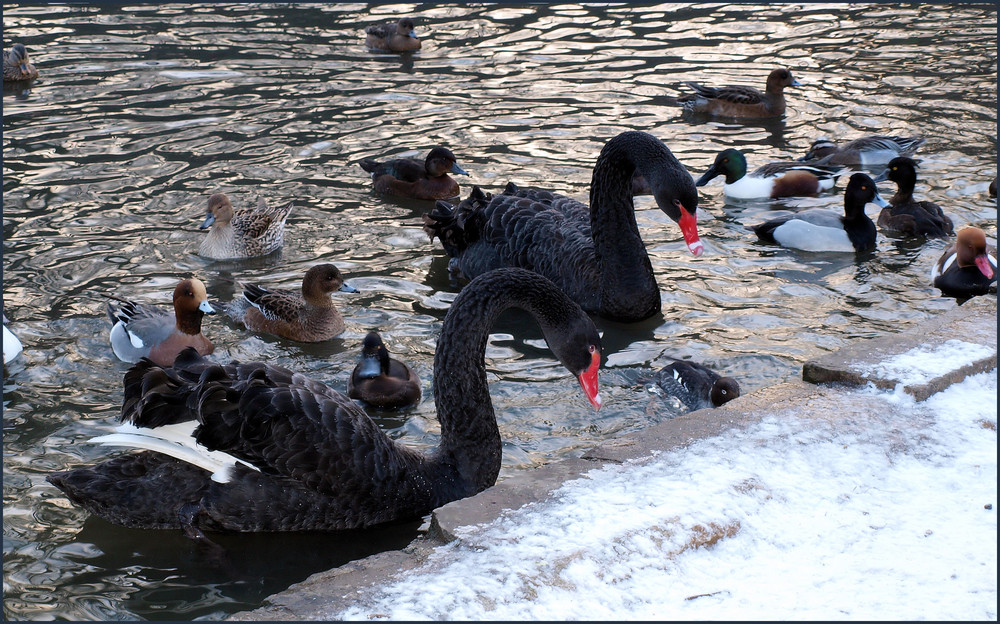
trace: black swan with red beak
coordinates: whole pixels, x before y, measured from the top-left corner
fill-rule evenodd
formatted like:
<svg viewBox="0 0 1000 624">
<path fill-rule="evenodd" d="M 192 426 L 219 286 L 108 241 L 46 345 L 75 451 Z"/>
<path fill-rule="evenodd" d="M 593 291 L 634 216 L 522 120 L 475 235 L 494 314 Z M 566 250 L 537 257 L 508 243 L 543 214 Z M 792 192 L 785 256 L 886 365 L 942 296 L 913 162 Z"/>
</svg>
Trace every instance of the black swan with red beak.
<svg viewBox="0 0 1000 624">
<path fill-rule="evenodd" d="M 50 475 L 48 480 L 66 493 L 70 500 L 106 520 L 126 527 L 184 529 L 191 537 L 202 538 L 204 530 L 249 532 L 353 529 L 420 517 L 443 504 L 479 493 L 494 484 L 501 466 L 502 443 L 488 388 L 484 357 L 491 326 L 503 310 L 518 306 L 534 316 L 555 356 L 577 378 L 594 408 L 601 406 L 597 380 L 601 357 L 600 338 L 591 319 L 547 279 L 522 269 L 504 269 L 479 276 L 456 297 L 444 320 L 435 356 L 433 390 L 441 428 L 440 445 L 428 455 L 393 441 L 350 398 L 302 374 L 262 362 L 218 364 L 202 358 L 191 348 L 181 353 L 172 367 L 161 367 L 144 358 L 126 373 L 120 432 L 93 441 L 142 448 L 93 466 Z"/>
<path fill-rule="evenodd" d="M 620 322 L 638 322 L 660 312 L 660 292 L 636 222 L 633 201 L 633 178 L 640 175 L 661 210 L 678 223 L 688 248 L 696 257 L 704 251 L 696 229 L 697 191 L 691 176 L 662 141 L 647 133 L 627 130 L 607 142 L 595 164 L 590 191 L 590 207 L 568 197 L 535 188 L 519 188 L 510 183 L 501 195 L 489 196 L 477 187 L 457 208 L 441 201 L 424 218 L 426 232 L 433 238 L 438 237 L 451 258 L 450 268 L 468 279 L 500 267 L 523 267 L 548 277 L 586 311 Z"/>
</svg>

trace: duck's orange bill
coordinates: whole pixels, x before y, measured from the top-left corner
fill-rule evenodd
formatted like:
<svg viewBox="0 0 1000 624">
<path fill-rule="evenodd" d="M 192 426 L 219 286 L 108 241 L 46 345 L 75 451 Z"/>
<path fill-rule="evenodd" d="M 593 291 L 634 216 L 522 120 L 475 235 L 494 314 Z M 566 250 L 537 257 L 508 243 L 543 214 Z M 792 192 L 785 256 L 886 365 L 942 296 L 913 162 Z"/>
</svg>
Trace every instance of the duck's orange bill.
<svg viewBox="0 0 1000 624">
<path fill-rule="evenodd" d="M 580 374 L 578 377 L 581 387 L 595 410 L 599 410 L 603 402 L 598 390 L 598 372 L 600 367 L 601 357 L 600 349 L 594 349 L 592 355 L 592 362 L 589 368 Z"/>
<path fill-rule="evenodd" d="M 696 218 L 681 205 L 677 204 L 682 214 L 678 222 L 683 236 L 688 247 L 694 256 L 700 256 L 703 252 L 703 245 L 700 240 L 697 230 Z"/>
<path fill-rule="evenodd" d="M 987 255 L 979 255 L 975 257 L 975 263 L 977 267 L 986 278 L 993 278 L 994 272 L 991 263 Z"/>
</svg>

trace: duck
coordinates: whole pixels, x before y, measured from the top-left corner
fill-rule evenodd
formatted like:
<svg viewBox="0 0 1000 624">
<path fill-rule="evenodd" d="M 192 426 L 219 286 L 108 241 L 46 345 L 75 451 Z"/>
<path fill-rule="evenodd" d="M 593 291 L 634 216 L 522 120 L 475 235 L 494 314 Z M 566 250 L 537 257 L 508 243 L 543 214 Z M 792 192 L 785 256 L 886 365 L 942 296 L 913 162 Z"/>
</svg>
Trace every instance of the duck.
<svg viewBox="0 0 1000 624">
<path fill-rule="evenodd" d="M 491 269 L 507 266 L 523 266 L 548 277 L 588 312 L 616 321 L 637 322 L 661 312 L 660 291 L 636 223 L 632 194 L 635 170 L 645 178 L 660 209 L 679 225 L 687 247 L 697 257 L 704 251 L 698 235 L 696 221 L 698 196 L 691 176 L 662 141 L 649 133 L 628 130 L 607 141 L 597 159 L 592 176 L 589 207 L 574 199 L 536 187 L 521 188 L 510 182 L 500 195 L 489 195 L 476 186 L 468 198 L 455 207 L 440 200 L 432 211 L 424 215 L 424 228 L 432 240 L 437 236 L 449 257 L 451 273 L 470 279 Z"/>
<path fill-rule="evenodd" d="M 2 318 L 3 336 L 3 362 L 5 365 L 13 361 L 23 350 L 23 345 L 17 337 L 8 327 L 9 320 L 4 314 Z"/>
<path fill-rule="evenodd" d="M 729 148 L 720 152 L 711 167 L 695 182 L 695 186 L 703 186 L 719 175 L 726 176 L 723 191 L 727 198 L 740 200 L 755 199 L 815 196 L 832 188 L 844 170 L 839 166 L 809 165 L 797 161 L 768 163 L 747 174 L 747 160 L 740 150 Z"/>
<path fill-rule="evenodd" d="M 48 475 L 47 479 L 75 504 L 113 524 L 142 529 L 180 529 L 195 540 L 208 539 L 204 531 L 270 532 L 348 530 L 419 518 L 444 504 L 476 494 L 495 484 L 501 466 L 503 445 L 486 375 L 485 353 L 493 323 L 503 311 L 513 307 L 525 310 L 536 320 L 553 355 L 575 376 L 594 410 L 603 404 L 597 383 L 602 354 L 600 338 L 592 320 L 548 279 L 524 269 L 502 269 L 479 276 L 456 296 L 443 321 L 434 358 L 433 392 L 441 429 L 438 447 L 426 453 L 389 438 L 353 399 L 308 376 L 266 362 L 213 363 L 188 348 L 167 368 L 144 358 L 125 374 L 121 423 L 113 433 L 90 440 L 97 444 L 140 448 L 102 462 Z"/>
<path fill-rule="evenodd" d="M 800 161 L 812 161 L 816 164 L 845 165 L 853 165 L 869 167 L 886 165 L 891 159 L 900 156 L 910 156 L 926 143 L 926 139 L 918 136 L 910 137 L 875 135 L 860 137 L 839 147 L 832 139 L 822 138 L 815 140 Z"/>
<path fill-rule="evenodd" d="M 113 352 L 121 361 L 134 364 L 144 357 L 160 365 L 169 365 L 184 348 L 192 347 L 201 355 L 211 354 L 214 350 L 214 345 L 201 331 L 202 320 L 205 314 L 213 315 L 217 311 L 210 305 L 204 284 L 198 278 L 186 278 L 177 284 L 173 293 L 173 314 L 157 306 L 147 305 L 105 294 L 106 298 L 116 301 L 117 305 L 107 302 L 106 312 L 112 324 L 109 337 Z"/>
<path fill-rule="evenodd" d="M 345 328 L 344 319 L 332 300 L 331 293 L 338 291 L 357 293 L 357 289 L 347 284 L 338 268 L 332 264 L 326 263 L 312 266 L 304 276 L 300 292 L 277 289 L 269 289 L 253 283 L 243 284 L 242 296 L 231 302 L 226 309 L 229 316 L 254 331 L 268 333 L 299 342 L 319 342 L 328 340 L 342 333 Z"/>
<path fill-rule="evenodd" d="M 361 357 L 351 374 L 348 384 L 348 396 L 353 399 L 360 400 L 374 407 L 386 409 L 402 408 L 419 402 L 421 394 L 420 379 L 408 365 L 391 357 L 378 332 L 372 330 L 364 338 Z"/>
<path fill-rule="evenodd" d="M 865 205 L 870 202 L 883 207 L 889 205 L 881 197 L 874 181 L 864 173 L 856 173 L 851 176 L 844 194 L 844 215 L 830 209 L 816 208 L 786 215 L 750 227 L 761 241 L 773 243 L 786 247 L 815 252 L 867 252 L 875 249 L 877 232 L 875 225 L 865 213 Z"/>
<path fill-rule="evenodd" d="M 997 180 L 995 177 L 994 180 L 990 182 L 988 189 L 988 193 L 989 197 L 996 198 L 997 196 Z"/>
<path fill-rule="evenodd" d="M 373 25 L 366 28 L 366 44 L 369 48 L 382 51 L 401 52 L 417 50 L 421 49 L 421 42 L 415 32 L 413 19 L 404 17 L 395 22 Z"/>
<path fill-rule="evenodd" d="M 740 396 L 740 388 L 738 382 L 731 377 L 724 377 L 702 364 L 692 361 L 675 359 L 658 371 L 655 380 L 657 384 L 666 394 L 676 397 L 691 411 L 711 407 L 718 407 Z"/>
<path fill-rule="evenodd" d="M 970 226 L 961 229 L 958 233 L 954 244 L 947 248 L 931 269 L 931 281 L 934 287 L 940 289 L 943 295 L 959 298 L 969 298 L 974 296 L 987 294 L 991 288 L 995 288 L 997 263 L 995 248 L 987 243 L 985 232 L 979 228 Z"/>
<path fill-rule="evenodd" d="M 429 200 L 448 199 L 458 197 L 460 193 L 459 185 L 448 173 L 468 176 L 469 174 L 457 164 L 457 160 L 452 151 L 442 146 L 433 147 L 423 161 L 413 158 L 394 159 L 380 162 L 370 158 L 362 159 L 359 163 L 363 169 L 371 174 L 375 191 L 381 194 L 394 195 L 414 199 Z"/>
<path fill-rule="evenodd" d="M 874 179 L 875 183 L 889 179 L 897 184 L 897 192 L 889 200 L 889 205 L 880 212 L 877 222 L 879 227 L 888 232 L 912 236 L 922 236 L 930 238 L 954 236 L 953 222 L 937 204 L 927 201 L 914 201 L 913 192 L 917 178 L 916 170 L 917 164 L 914 159 L 904 156 L 898 156 L 890 161 L 884 171 Z"/>
<path fill-rule="evenodd" d="M 20 43 L 16 43 L 8 50 L 4 50 L 3 55 L 3 82 L 15 82 L 32 80 L 38 77 L 39 74 L 37 68 L 31 63 L 25 46 Z"/>
<path fill-rule="evenodd" d="M 284 226 L 292 207 L 292 202 L 280 208 L 269 208 L 263 197 L 259 198 L 256 209 L 246 208 L 235 211 L 228 196 L 223 193 L 215 193 L 209 197 L 206 218 L 198 229 L 209 229 L 208 235 L 201 243 L 199 253 L 205 257 L 218 260 L 231 259 L 241 259 L 266 256 L 279 250 L 283 245 Z"/>
<path fill-rule="evenodd" d="M 791 86 L 802 86 L 787 68 L 777 68 L 769 73 L 764 93 L 750 86 L 735 86 L 709 87 L 696 82 L 685 82 L 695 93 L 677 97 L 676 101 L 684 110 L 696 113 L 706 113 L 710 115 L 737 118 L 769 118 L 782 116 L 786 109 L 784 89 Z"/>
</svg>

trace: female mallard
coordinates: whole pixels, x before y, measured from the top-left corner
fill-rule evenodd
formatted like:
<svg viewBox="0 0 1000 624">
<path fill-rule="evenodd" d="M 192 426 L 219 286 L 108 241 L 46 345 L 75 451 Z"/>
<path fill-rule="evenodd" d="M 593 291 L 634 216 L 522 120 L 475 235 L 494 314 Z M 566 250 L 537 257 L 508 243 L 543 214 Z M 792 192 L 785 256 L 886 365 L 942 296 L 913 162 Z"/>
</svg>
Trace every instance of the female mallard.
<svg viewBox="0 0 1000 624">
<path fill-rule="evenodd" d="M 778 68 L 769 73 L 764 93 L 750 86 L 738 86 L 710 87 L 694 82 L 684 83 L 696 92 L 675 99 L 685 110 L 719 116 L 738 118 L 761 118 L 778 117 L 784 114 L 786 106 L 783 90 L 789 86 L 801 86 L 788 69 Z"/>
<path fill-rule="evenodd" d="M 244 209 L 235 211 L 229 199 L 224 193 L 215 193 L 209 199 L 206 218 L 199 229 L 211 229 L 200 247 L 200 255 L 214 259 L 236 259 L 266 256 L 282 247 L 285 222 L 292 207 L 291 203 L 279 208 L 269 208 L 264 199 L 260 198 L 256 209 Z"/>
<path fill-rule="evenodd" d="M 23 44 L 18 43 L 13 45 L 10 50 L 5 50 L 3 54 L 3 82 L 12 82 L 32 80 L 38 77 L 38 72 L 34 65 L 30 63 L 27 51 Z"/>
</svg>

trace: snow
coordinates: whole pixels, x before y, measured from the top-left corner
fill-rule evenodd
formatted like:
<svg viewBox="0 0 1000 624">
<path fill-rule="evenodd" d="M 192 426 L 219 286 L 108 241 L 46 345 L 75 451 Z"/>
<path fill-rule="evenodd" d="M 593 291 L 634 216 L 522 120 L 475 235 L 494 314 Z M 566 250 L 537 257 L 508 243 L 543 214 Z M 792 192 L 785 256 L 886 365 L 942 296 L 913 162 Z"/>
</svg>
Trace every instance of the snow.
<svg viewBox="0 0 1000 624">
<path fill-rule="evenodd" d="M 424 564 L 358 596 L 357 603 L 342 612 L 321 614 L 324 619 L 463 620 L 697 620 L 708 619 L 997 620 L 996 460 L 997 378 L 993 371 L 976 375 L 919 403 L 899 389 L 895 393 L 870 387 L 848 391 L 872 408 L 866 418 L 812 418 L 800 408 L 779 409 L 756 424 L 624 465 L 605 466 L 564 485 L 548 500 L 511 511 L 489 525 L 467 528 L 458 541 L 435 549 Z M 950 357 L 937 360 L 940 371 L 955 364 Z"/>
<path fill-rule="evenodd" d="M 956 370 L 975 361 L 995 354 L 997 350 L 993 346 L 971 343 L 955 339 L 950 339 L 939 345 L 923 345 L 887 359 L 879 364 L 859 371 L 865 375 L 875 374 L 880 377 L 895 379 L 906 385 L 922 384 L 951 371 Z"/>
</svg>

